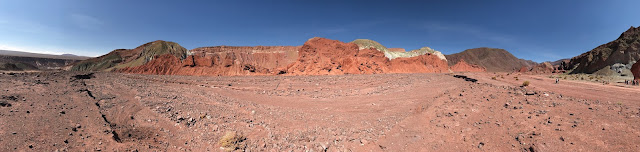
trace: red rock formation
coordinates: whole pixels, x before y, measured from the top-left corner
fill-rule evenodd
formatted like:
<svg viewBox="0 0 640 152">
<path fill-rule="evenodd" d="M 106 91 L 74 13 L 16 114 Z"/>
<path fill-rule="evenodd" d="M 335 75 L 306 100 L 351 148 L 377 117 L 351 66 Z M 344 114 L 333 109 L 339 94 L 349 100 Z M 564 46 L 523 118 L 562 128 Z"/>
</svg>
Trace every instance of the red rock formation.
<svg viewBox="0 0 640 152">
<path fill-rule="evenodd" d="M 517 72 L 526 73 L 538 74 L 549 73 L 553 73 L 557 70 L 555 70 L 553 65 L 549 62 L 544 62 L 540 64 L 538 64 L 534 66 L 530 69 L 527 67 L 523 67 Z"/>
<path fill-rule="evenodd" d="M 518 72 L 523 73 L 529 72 L 531 69 L 525 66 L 521 67 L 518 71 Z"/>
<path fill-rule="evenodd" d="M 286 69 L 287 65 L 296 61 L 297 57 L 297 50 L 301 47 L 285 46 L 267 46 L 245 47 L 215 46 L 217 47 L 209 47 L 197 48 L 190 51 L 192 53 L 185 60 L 181 61 L 176 58 L 172 58 L 168 56 L 159 56 L 155 59 L 145 65 L 131 68 L 123 68 L 118 71 L 130 73 L 155 74 L 178 75 L 197 75 L 220 76 L 247 75 L 273 75 L 277 74 L 281 71 Z"/>
<path fill-rule="evenodd" d="M 161 55 L 141 66 L 121 68 L 117 71 L 131 73 L 177 75 L 197 75 L 220 76 L 245 75 L 274 75 L 279 74 L 302 75 L 325 75 L 358 74 L 397 73 L 423 73 L 448 72 L 447 61 L 439 59 L 436 55 L 428 54 L 407 58 L 398 58 L 390 60 L 380 51 L 373 49 L 361 49 L 355 44 L 320 38 L 312 38 L 300 47 L 268 46 L 246 47 L 236 47 L 224 46 L 197 48 L 190 51 L 188 56 L 183 60 L 171 55 Z"/>
<path fill-rule="evenodd" d="M 366 49 L 360 50 L 356 44 L 352 43 L 345 43 L 335 40 L 331 40 L 323 38 L 312 38 L 305 43 L 300 50 L 299 53 L 298 61 L 289 66 L 288 71 L 289 74 L 298 75 L 328 75 L 351 74 L 364 74 L 383 73 L 390 64 L 389 60 L 386 58 L 382 52 L 372 49 Z"/>
<path fill-rule="evenodd" d="M 446 60 L 441 60 L 438 56 L 433 54 L 427 53 L 428 54 L 407 58 L 396 58 L 391 61 L 391 67 L 388 73 L 438 73 L 449 72 L 449 68 Z"/>
<path fill-rule="evenodd" d="M 461 60 L 454 65 L 450 67 L 453 72 L 486 72 L 486 70 L 484 67 L 477 65 L 473 64 L 473 65 L 467 63 L 464 59 L 459 59 Z"/>
<path fill-rule="evenodd" d="M 640 80 L 640 60 L 638 61 L 632 65 L 631 70 L 632 73 L 634 77 L 634 80 Z"/>
<path fill-rule="evenodd" d="M 288 73 L 294 75 L 326 75 L 349 74 L 365 74 L 388 73 L 421 73 L 448 72 L 448 67 L 446 61 L 440 60 L 437 56 L 429 54 L 408 58 L 399 58 L 391 60 L 385 57 L 383 53 L 377 50 L 371 49 L 365 49 L 359 50 L 359 47 L 353 43 L 346 43 L 335 40 L 331 40 L 323 38 L 312 38 L 303 45 L 299 52 L 299 56 L 298 61 L 289 66 Z"/>
</svg>

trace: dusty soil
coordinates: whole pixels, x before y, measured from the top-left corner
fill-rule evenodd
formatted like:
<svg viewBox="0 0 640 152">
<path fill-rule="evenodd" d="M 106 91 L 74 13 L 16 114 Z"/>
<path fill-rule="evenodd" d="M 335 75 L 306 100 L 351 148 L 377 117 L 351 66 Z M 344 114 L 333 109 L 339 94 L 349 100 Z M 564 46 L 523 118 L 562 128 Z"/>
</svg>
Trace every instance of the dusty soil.
<svg viewBox="0 0 640 152">
<path fill-rule="evenodd" d="M 0 74 L 0 151 L 133 151 L 221 151 L 221 138 L 229 132 L 237 133 L 233 138 L 233 149 L 252 151 L 486 151 L 632 151 L 640 149 L 640 108 L 639 87 L 624 87 L 577 81 L 561 81 L 558 85 L 549 76 L 517 74 L 518 80 L 510 76 L 493 80 L 494 73 L 467 73 L 463 75 L 479 80 L 474 83 L 445 74 L 391 74 L 323 76 L 252 76 L 230 77 L 166 76 L 111 73 L 97 73 L 93 75 L 81 75 L 87 73 L 49 72 L 47 73 Z M 530 81 L 530 87 L 520 87 L 523 81 Z"/>
</svg>

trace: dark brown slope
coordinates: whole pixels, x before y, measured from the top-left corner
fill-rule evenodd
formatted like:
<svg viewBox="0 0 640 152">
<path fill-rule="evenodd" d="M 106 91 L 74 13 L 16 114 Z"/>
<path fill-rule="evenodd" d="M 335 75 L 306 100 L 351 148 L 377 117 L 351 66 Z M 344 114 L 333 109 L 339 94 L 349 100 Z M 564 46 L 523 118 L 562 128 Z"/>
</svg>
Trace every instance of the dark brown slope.
<svg viewBox="0 0 640 152">
<path fill-rule="evenodd" d="M 531 67 L 536 64 L 535 62 L 521 59 L 517 58 L 507 51 L 503 49 L 489 48 L 484 47 L 480 48 L 469 49 L 459 53 L 449 55 L 445 55 L 448 61 L 449 67 L 454 65 L 461 60 L 463 60 L 469 63 L 478 65 L 486 68 L 487 72 L 509 72 L 516 71 L 523 67 Z"/>
<path fill-rule="evenodd" d="M 590 51 L 584 53 L 571 59 L 569 66 L 570 65 L 576 68 L 570 73 L 587 73 L 591 74 L 599 70 L 617 63 L 621 63 L 627 65 L 632 64 L 640 58 L 640 27 L 631 27 L 625 32 L 620 35 L 618 39 L 605 44 L 599 46 Z"/>
</svg>

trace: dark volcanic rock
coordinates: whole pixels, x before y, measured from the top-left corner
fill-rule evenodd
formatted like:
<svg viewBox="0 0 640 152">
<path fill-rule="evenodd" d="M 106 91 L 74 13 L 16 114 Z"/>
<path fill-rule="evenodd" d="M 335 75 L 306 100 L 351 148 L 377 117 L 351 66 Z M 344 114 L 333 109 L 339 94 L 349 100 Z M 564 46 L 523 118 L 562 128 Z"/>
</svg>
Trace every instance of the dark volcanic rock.
<svg viewBox="0 0 640 152">
<path fill-rule="evenodd" d="M 601 45 L 597 47 L 590 51 L 584 53 L 578 56 L 572 58 L 569 65 L 576 68 L 570 73 L 586 73 L 590 74 L 602 69 L 606 67 L 617 63 L 628 64 L 632 64 L 640 58 L 640 28 L 631 27 L 625 32 L 620 35 L 619 38 L 606 44 Z"/>
</svg>

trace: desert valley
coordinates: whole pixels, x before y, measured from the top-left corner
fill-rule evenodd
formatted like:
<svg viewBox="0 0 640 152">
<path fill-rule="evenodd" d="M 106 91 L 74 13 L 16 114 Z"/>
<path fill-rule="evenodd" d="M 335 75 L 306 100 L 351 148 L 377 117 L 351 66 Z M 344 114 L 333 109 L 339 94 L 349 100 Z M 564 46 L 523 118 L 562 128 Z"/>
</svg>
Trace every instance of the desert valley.
<svg viewBox="0 0 640 152">
<path fill-rule="evenodd" d="M 177 43 L 159 40 L 147 43 L 132 49 L 119 49 L 95 58 L 67 55 L 58 56 L 4 51 L 0 57 L 0 137 L 0 151 L 476 151 L 635 151 L 640 149 L 640 98 L 636 97 L 640 89 L 635 83 L 640 77 L 640 28 L 631 27 L 617 39 L 569 59 L 539 63 L 517 58 L 507 50 L 494 48 L 476 48 L 453 54 L 444 54 L 429 47 L 408 51 L 402 48 L 387 48 L 374 40 L 360 39 L 348 42 L 315 37 L 298 46 L 224 46 L 202 47 L 188 50 Z"/>
</svg>

